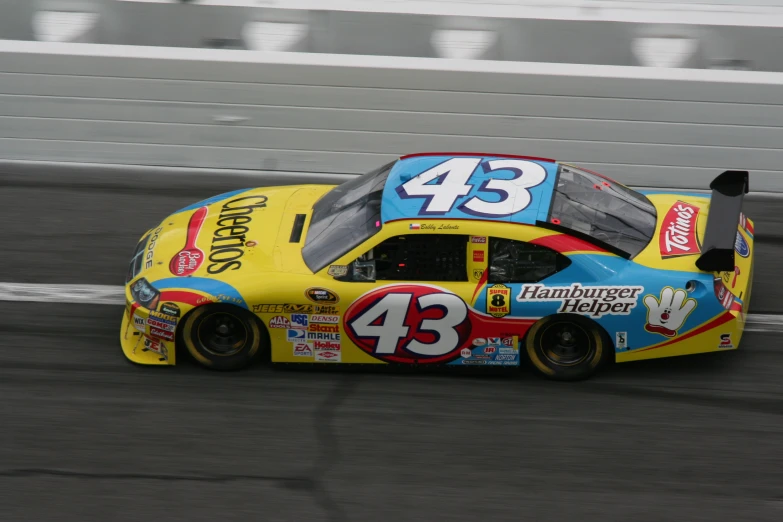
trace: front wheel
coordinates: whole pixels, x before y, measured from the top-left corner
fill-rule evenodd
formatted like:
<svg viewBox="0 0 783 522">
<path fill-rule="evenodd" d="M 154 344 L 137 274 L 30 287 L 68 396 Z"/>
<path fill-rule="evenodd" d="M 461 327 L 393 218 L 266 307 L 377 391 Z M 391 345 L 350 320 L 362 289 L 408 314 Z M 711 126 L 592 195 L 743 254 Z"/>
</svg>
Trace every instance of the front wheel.
<svg viewBox="0 0 783 522">
<path fill-rule="evenodd" d="M 544 318 L 530 329 L 525 340 L 526 351 L 534 369 L 543 376 L 550 379 L 562 381 L 573 381 L 587 379 L 613 357 L 613 346 L 603 329 L 589 319 L 576 315 L 564 314 Z"/>
<path fill-rule="evenodd" d="M 227 304 L 213 304 L 197 308 L 186 317 L 181 326 L 181 339 L 191 356 L 204 367 L 216 370 L 237 370 L 249 366 L 255 358 L 268 347 L 268 337 L 253 315 L 243 309 Z"/>
</svg>

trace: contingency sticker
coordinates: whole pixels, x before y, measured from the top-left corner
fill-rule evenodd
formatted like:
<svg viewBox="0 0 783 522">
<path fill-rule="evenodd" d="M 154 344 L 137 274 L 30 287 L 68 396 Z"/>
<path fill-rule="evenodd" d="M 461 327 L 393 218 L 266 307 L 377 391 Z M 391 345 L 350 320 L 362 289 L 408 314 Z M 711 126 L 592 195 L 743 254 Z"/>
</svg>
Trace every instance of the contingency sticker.
<svg viewBox="0 0 783 522">
<path fill-rule="evenodd" d="M 460 352 L 461 357 L 450 363 L 450 365 L 475 365 L 498 366 L 518 366 L 520 363 L 520 358 L 517 340 L 517 337 L 489 337 L 485 338 L 476 338 L 471 341 L 471 345 L 462 349 Z"/>
</svg>

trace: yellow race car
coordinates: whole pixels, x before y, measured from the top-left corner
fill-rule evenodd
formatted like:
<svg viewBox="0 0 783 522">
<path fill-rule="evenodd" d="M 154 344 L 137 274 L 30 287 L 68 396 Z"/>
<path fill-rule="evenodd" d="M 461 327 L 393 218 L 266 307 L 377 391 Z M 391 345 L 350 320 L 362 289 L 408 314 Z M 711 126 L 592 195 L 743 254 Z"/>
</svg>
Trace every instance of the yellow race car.
<svg viewBox="0 0 783 522">
<path fill-rule="evenodd" d="M 714 178 L 710 193 L 636 191 L 595 172 L 543 158 L 473 153 L 428 153 L 405 156 L 339 186 L 311 185 L 254 188 L 219 195 L 179 210 L 145 233 L 132 255 L 126 282 L 126 307 L 119 336 L 125 357 L 138 364 L 173 365 L 184 352 L 206 367 L 219 370 L 241 369 L 262 356 L 273 363 L 495 366 L 516 368 L 525 362 L 544 377 L 562 380 L 585 379 L 605 363 L 737 349 L 743 332 L 753 278 L 754 226 L 742 213 L 742 200 L 748 189 L 748 172 L 727 171 Z"/>
</svg>

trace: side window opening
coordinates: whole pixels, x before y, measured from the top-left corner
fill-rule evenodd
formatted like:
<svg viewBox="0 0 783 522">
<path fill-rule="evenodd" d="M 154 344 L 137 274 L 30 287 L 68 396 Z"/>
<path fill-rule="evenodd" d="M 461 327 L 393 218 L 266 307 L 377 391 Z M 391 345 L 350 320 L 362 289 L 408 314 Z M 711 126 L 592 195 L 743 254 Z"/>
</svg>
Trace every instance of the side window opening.
<svg viewBox="0 0 783 522">
<path fill-rule="evenodd" d="M 372 262 L 374 266 L 374 280 L 453 282 L 467 282 L 467 246 L 470 236 L 443 234 L 411 234 L 392 237 L 381 243 L 357 260 L 360 263 Z"/>
<path fill-rule="evenodd" d="M 525 242 L 501 238 L 491 237 L 489 247 L 488 283 L 532 283 L 540 281 L 568 267 L 572 263 L 569 258 L 549 248 Z"/>
</svg>

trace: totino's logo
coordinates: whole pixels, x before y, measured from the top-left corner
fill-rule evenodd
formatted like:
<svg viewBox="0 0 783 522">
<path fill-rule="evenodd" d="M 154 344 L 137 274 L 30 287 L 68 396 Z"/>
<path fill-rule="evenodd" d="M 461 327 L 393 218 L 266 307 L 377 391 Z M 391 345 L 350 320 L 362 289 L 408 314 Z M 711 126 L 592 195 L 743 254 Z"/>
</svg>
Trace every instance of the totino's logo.
<svg viewBox="0 0 783 522">
<path fill-rule="evenodd" d="M 255 210 L 265 208 L 268 197 L 261 195 L 252 195 L 238 198 L 229 201 L 222 205 L 211 242 L 207 272 L 211 274 L 218 274 L 228 270 L 237 270 L 242 266 L 241 259 L 245 252 L 246 235 L 250 228 L 246 225 L 252 221 L 252 215 Z"/>
<path fill-rule="evenodd" d="M 519 302 L 533 302 L 562 301 L 557 313 L 573 313 L 586 314 L 598 318 L 604 315 L 629 315 L 631 310 L 636 307 L 639 295 L 645 287 L 639 286 L 594 286 L 584 287 L 577 282 L 568 287 L 547 287 L 541 284 L 527 284 L 522 286 L 520 292 L 515 299 Z"/>
<path fill-rule="evenodd" d="M 697 217 L 700 211 L 698 207 L 678 200 L 669 210 L 664 217 L 662 222 L 659 241 L 660 253 L 663 258 L 697 254 L 701 252 L 696 232 Z"/>
</svg>

